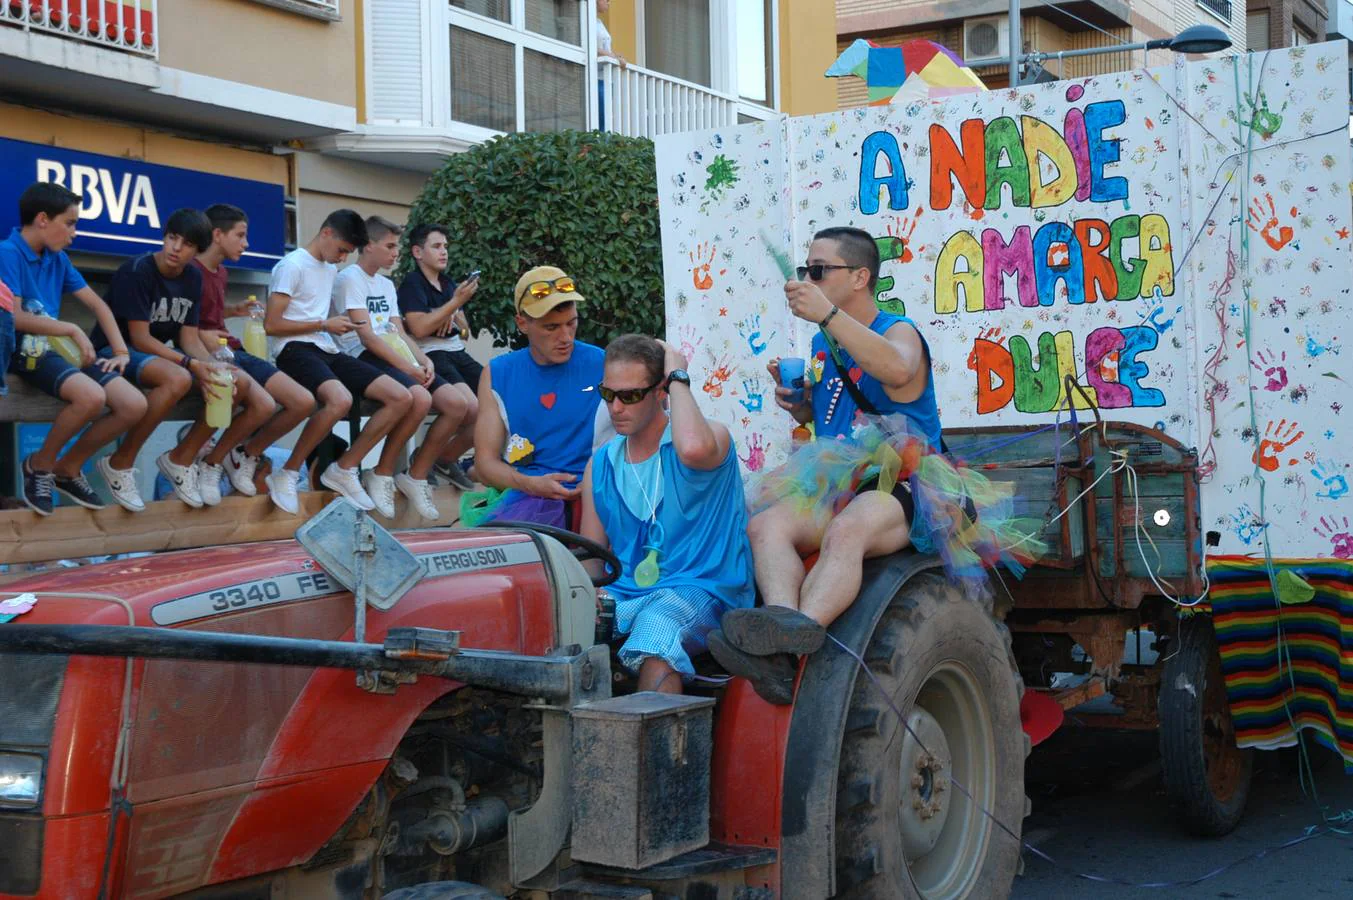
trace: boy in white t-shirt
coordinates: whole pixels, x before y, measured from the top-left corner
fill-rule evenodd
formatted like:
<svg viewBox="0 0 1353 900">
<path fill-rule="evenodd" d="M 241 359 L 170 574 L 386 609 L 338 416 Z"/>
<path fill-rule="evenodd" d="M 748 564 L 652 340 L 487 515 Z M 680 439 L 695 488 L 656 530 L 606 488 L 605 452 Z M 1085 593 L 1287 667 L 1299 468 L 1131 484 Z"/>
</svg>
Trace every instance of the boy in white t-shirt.
<svg viewBox="0 0 1353 900">
<path fill-rule="evenodd" d="M 296 491 L 300 466 L 320 442 L 348 413 L 356 397 L 371 399 L 382 406 L 353 439 L 348 450 L 322 472 L 320 484 L 343 495 L 364 510 L 375 508 L 356 471 L 361 461 L 409 411 L 413 399 L 406 388 L 378 369 L 340 351 L 335 338 L 353 331 L 356 325 L 345 315 L 329 315 L 338 263 L 368 242 L 365 225 L 359 214 L 347 208 L 329 214 L 317 235 L 307 245 L 288 254 L 273 269 L 264 328 L 277 341 L 276 366 L 310 392 L 320 404 L 301 433 L 285 468 L 266 477 L 270 494 L 275 504 L 294 514 L 300 511 Z"/>
<path fill-rule="evenodd" d="M 405 333 L 394 283 L 380 271 L 397 263 L 402 227 L 376 215 L 365 220 L 368 241 L 355 264 L 338 273 L 333 296 L 333 312 L 350 318 L 357 329 L 338 338 L 342 351 L 382 371 L 409 391 L 412 398 L 411 412 L 388 433 L 385 446 L 377 465 L 368 475 L 364 486 L 379 510 L 393 515 L 394 492 L 397 487 L 425 519 L 440 519 L 427 478 L 438 458 L 459 429 L 469 410 L 460 392 L 436 372 L 435 366 L 416 341 Z M 433 407 L 438 415 L 410 462 L 408 473 L 394 474 L 399 454 Z"/>
</svg>

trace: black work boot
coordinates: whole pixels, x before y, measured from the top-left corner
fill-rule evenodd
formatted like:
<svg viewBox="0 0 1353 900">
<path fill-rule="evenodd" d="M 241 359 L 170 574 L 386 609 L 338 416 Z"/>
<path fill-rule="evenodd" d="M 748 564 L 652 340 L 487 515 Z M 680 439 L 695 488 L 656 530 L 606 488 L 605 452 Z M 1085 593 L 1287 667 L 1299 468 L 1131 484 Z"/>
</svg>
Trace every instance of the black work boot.
<svg viewBox="0 0 1353 900">
<path fill-rule="evenodd" d="M 793 702 L 794 686 L 797 668 L 793 658 L 787 654 L 779 654 L 768 656 L 756 656 L 743 652 L 729 642 L 718 629 L 708 635 L 707 642 L 711 655 L 729 673 L 746 678 L 750 681 L 756 693 L 768 702 L 778 705 L 789 705 Z"/>
<path fill-rule="evenodd" d="M 721 629 L 726 639 L 743 652 L 757 656 L 768 656 L 781 653 L 808 655 L 820 649 L 825 639 L 826 630 L 813 619 L 794 609 L 782 606 L 764 606 L 730 610 L 722 616 Z"/>
</svg>

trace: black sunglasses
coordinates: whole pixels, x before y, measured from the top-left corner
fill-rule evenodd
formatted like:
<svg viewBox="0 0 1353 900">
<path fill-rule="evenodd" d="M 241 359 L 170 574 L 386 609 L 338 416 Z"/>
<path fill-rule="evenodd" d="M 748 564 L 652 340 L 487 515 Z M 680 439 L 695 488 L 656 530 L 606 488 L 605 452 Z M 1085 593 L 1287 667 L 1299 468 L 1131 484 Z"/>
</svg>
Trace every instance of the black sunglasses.
<svg viewBox="0 0 1353 900">
<path fill-rule="evenodd" d="M 645 388 L 641 388 L 614 390 L 603 385 L 598 385 L 598 391 L 603 401 L 608 404 L 617 398 L 625 405 L 633 405 L 638 403 L 651 392 L 662 385 L 665 381 L 660 381 Z"/>
<path fill-rule="evenodd" d="M 824 277 L 826 271 L 840 269 L 850 270 L 857 267 L 847 265 L 831 264 L 813 264 L 797 267 L 797 271 L 798 279 L 801 281 L 807 278 L 813 281 L 821 281 Z"/>
</svg>

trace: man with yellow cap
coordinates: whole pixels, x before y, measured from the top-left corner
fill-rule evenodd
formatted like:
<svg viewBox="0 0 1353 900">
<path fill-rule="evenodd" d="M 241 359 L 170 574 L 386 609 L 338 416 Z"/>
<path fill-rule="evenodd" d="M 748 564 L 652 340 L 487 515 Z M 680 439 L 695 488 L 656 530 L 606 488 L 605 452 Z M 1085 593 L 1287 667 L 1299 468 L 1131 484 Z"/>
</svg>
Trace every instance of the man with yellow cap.
<svg viewBox="0 0 1353 900">
<path fill-rule="evenodd" d="M 517 326 L 529 342 L 525 348 L 492 359 L 477 389 L 480 411 L 475 428 L 475 471 L 480 481 L 503 494 L 492 500 L 489 508 L 461 514 L 468 524 L 497 519 L 534 522 L 572 529 L 574 522 L 574 505 L 580 493 L 582 475 L 598 438 L 600 399 L 598 388 L 603 376 L 604 350 L 576 339 L 579 320 L 578 305 L 584 301 L 571 277 L 557 267 L 539 266 L 525 273 L 517 282 L 514 293 Z"/>
</svg>

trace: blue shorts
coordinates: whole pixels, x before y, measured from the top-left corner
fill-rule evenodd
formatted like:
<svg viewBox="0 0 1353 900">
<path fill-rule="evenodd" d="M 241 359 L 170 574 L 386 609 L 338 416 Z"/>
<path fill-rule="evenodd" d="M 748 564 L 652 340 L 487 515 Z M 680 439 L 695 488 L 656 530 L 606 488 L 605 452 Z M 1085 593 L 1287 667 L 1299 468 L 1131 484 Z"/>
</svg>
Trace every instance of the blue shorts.
<svg viewBox="0 0 1353 900">
<path fill-rule="evenodd" d="M 142 389 L 148 389 L 148 385 L 142 383 L 141 379 L 145 366 L 150 362 L 160 358 L 154 355 L 128 348 L 129 361 L 122 374 L 126 379 Z M 97 351 L 99 358 L 110 359 L 114 354 L 112 346 L 106 346 Z M 168 364 L 172 365 L 171 361 L 165 360 Z"/>
<path fill-rule="evenodd" d="M 244 372 L 255 382 L 261 386 L 266 386 L 266 384 L 274 375 L 278 374 L 280 370 L 268 361 L 252 355 L 242 350 L 235 350 L 234 355 L 235 365 Z"/>
<path fill-rule="evenodd" d="M 59 399 L 61 389 L 68 378 L 77 373 L 82 372 L 101 386 L 105 386 L 120 375 L 116 372 L 107 372 L 96 365 L 80 368 L 73 365 L 57 352 L 49 350 L 36 359 L 16 352 L 10 360 L 9 370 L 31 386 Z M 33 368 L 29 368 L 28 362 L 34 362 Z M 22 334 L 17 341 L 22 342 Z"/>
<path fill-rule="evenodd" d="M 646 657 L 659 657 L 683 675 L 695 675 L 692 658 L 707 651 L 707 634 L 718 627 L 723 613 L 728 607 L 712 594 L 692 585 L 680 585 L 672 588 L 656 587 L 644 594 L 630 597 L 616 596 L 615 630 L 618 635 L 627 637 L 618 654 L 621 664 L 637 673 Z"/>
</svg>

